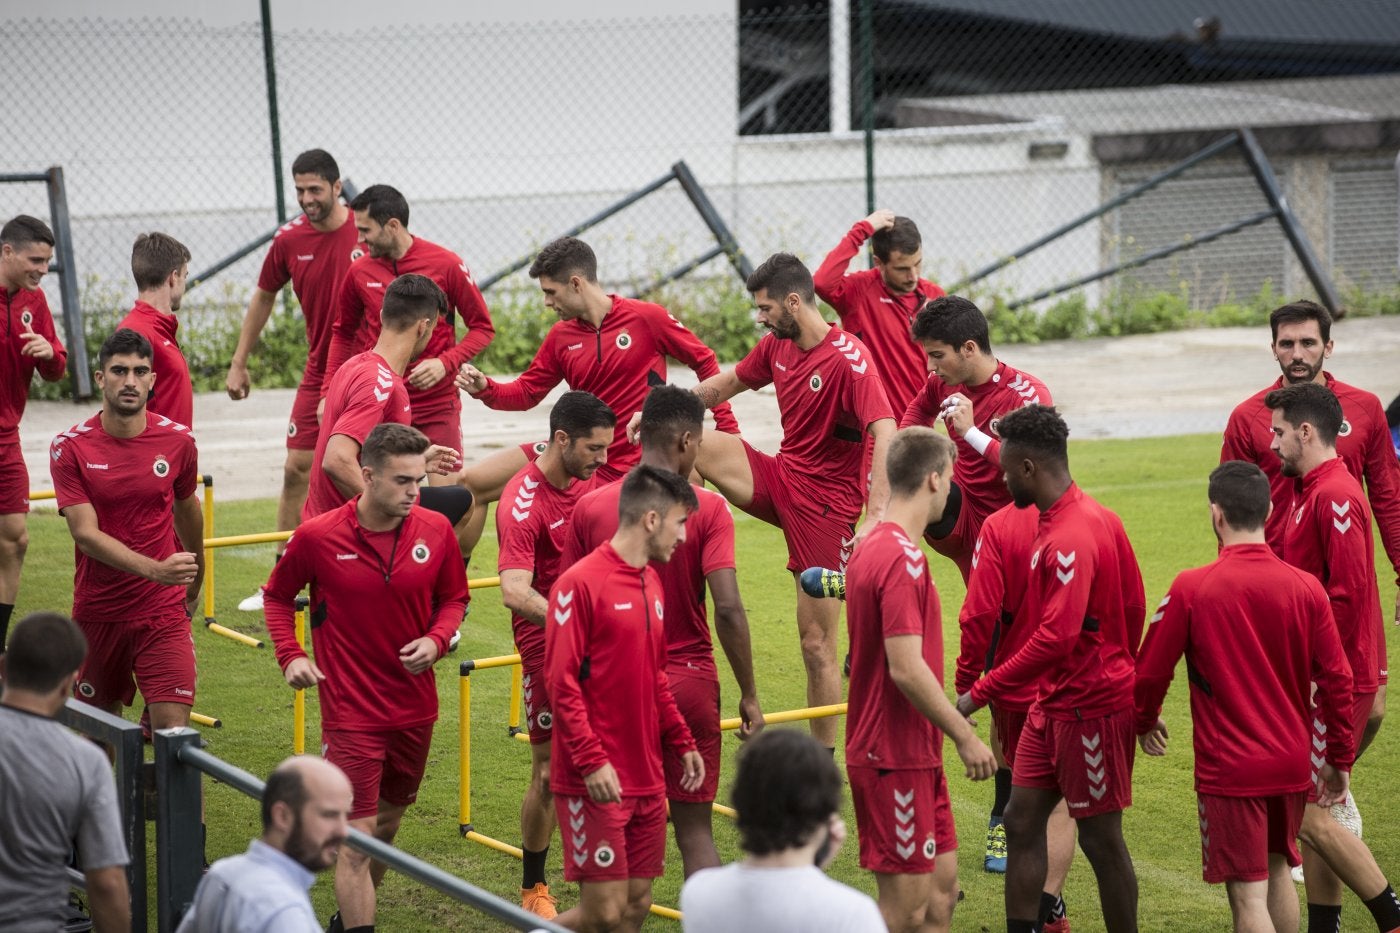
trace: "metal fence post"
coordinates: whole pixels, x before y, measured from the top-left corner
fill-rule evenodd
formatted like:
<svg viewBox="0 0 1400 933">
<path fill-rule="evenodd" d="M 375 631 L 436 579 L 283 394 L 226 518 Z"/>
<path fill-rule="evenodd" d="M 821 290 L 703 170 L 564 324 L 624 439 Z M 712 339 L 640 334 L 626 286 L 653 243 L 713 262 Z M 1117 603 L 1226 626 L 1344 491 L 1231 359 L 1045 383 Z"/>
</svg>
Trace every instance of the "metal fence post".
<svg viewBox="0 0 1400 933">
<path fill-rule="evenodd" d="M 59 285 L 68 352 L 68 369 L 75 400 L 91 398 L 93 392 L 82 310 L 80 304 L 70 218 L 68 210 L 64 173 L 61 166 L 52 166 L 47 171 L 46 180 L 51 219 L 55 235 L 58 264 Z"/>
<path fill-rule="evenodd" d="M 157 920 L 160 933 L 173 931 L 192 902 L 196 888 L 201 878 L 204 858 L 204 830 L 201 817 L 201 771 L 180 762 L 179 751 L 186 746 L 200 747 L 199 733 L 190 728 L 154 731 L 157 791 L 156 835 L 157 845 Z"/>
<path fill-rule="evenodd" d="M 719 245 L 724 251 L 741 279 L 745 280 L 753 273 L 753 266 L 740 248 L 734 237 L 684 160 L 672 165 L 672 170 L 677 180 Z"/>
</svg>

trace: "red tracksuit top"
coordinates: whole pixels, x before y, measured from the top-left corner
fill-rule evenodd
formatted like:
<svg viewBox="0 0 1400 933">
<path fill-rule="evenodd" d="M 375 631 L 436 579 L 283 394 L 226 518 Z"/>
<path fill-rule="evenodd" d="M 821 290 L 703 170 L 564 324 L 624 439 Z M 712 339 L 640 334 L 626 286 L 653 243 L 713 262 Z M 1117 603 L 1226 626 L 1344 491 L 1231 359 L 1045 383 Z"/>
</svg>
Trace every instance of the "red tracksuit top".
<svg viewBox="0 0 1400 933">
<path fill-rule="evenodd" d="M 696 747 L 670 691 L 665 671 L 664 604 L 660 581 L 650 565 L 639 570 L 624 561 L 607 542 L 562 574 L 551 591 L 546 623 L 546 684 L 556 720 L 552 740 L 551 791 L 576 797 L 587 793 L 583 778 L 609 763 L 617 773 L 623 797 L 661 796 L 665 791 L 661 752 L 663 741 L 682 755 Z"/>
<path fill-rule="evenodd" d="M 990 515 L 982 525 L 971 558 L 972 569 L 959 619 L 961 634 L 960 653 L 956 663 L 955 690 L 960 695 L 969 691 L 985 671 L 1013 656 L 1029 640 L 1040 620 L 1029 617 L 1030 600 L 1025 598 L 1030 572 L 1029 564 L 1040 514 L 1034 507 L 1022 509 L 1010 504 Z M 997 697 L 997 708 L 1019 712 L 1027 712 L 1036 700 L 1038 684 L 1033 680 L 1015 691 Z"/>
<path fill-rule="evenodd" d="M 1292 506 L 1287 510 L 1281 556 L 1284 561 L 1315 576 L 1324 585 L 1344 650 L 1351 665 L 1356 694 L 1375 693 L 1386 663 L 1384 627 L 1375 572 L 1374 547 L 1369 510 L 1360 485 L 1339 456 L 1313 469 L 1299 482 Z"/>
<path fill-rule="evenodd" d="M 3 304 L 3 318 L 0 322 L 0 444 L 19 443 L 18 428 L 25 409 L 32 376 L 36 369 L 46 381 L 55 382 L 64 376 L 67 356 L 65 347 L 57 335 L 44 292 L 39 289 L 20 289 L 12 294 L 0 286 L 0 300 Z M 39 361 L 20 352 L 25 342 L 21 336 L 26 331 L 42 335 L 53 346 L 54 354 L 50 360 Z"/>
<path fill-rule="evenodd" d="M 193 428 L 193 410 L 194 396 L 189 368 L 178 343 L 179 320 L 175 315 L 162 312 L 144 301 L 138 300 L 124 319 L 118 324 L 117 329 L 129 328 L 143 335 L 153 346 L 152 368 L 157 376 L 147 406 L 150 412 L 160 415 L 177 424 Z"/>
<path fill-rule="evenodd" d="M 464 568 L 451 524 L 441 515 L 416 505 L 396 530 L 374 532 L 363 529 L 357 519 L 358 496 L 341 507 L 301 523 L 274 569 L 265 590 L 265 615 L 280 667 L 307 654 L 294 640 L 294 599 L 306 584 L 311 584 L 311 606 L 308 617 L 317 666 L 327 677 L 318 687 L 323 728 L 354 731 L 388 731 L 433 723 L 438 715 L 438 696 L 432 668 L 416 675 L 408 672 L 399 659 L 400 648 L 423 635 L 433 639 L 442 657 L 463 619 L 469 598 Z"/>
<path fill-rule="evenodd" d="M 612 306 L 597 329 L 579 317 L 554 324 L 527 369 L 516 379 L 503 382 L 488 378 L 486 387 L 474 397 L 491 409 L 521 411 L 533 408 L 562 380 L 572 389 L 591 392 L 609 406 L 617 418 L 614 441 L 608 450 L 608 472 L 621 476 L 640 460 L 640 447 L 626 440 L 626 426 L 634 412 L 640 411 L 650 388 L 667 382 L 667 356 L 679 360 L 704 380 L 721 372 L 714 353 L 661 305 L 611 295 Z M 739 428 L 728 402 L 713 408 L 716 429 L 737 435 Z"/>
<path fill-rule="evenodd" d="M 1056 719 L 1097 718 L 1133 708 L 1134 662 L 1145 619 L 1145 598 L 1141 573 L 1120 518 L 1073 485 L 1039 519 L 1038 534 L 1031 552 L 1028 591 L 1029 617 L 1041 621 L 1019 652 L 995 667 L 972 687 L 972 698 L 980 704 L 1016 694 L 1029 683 L 1039 682 L 1037 704 L 1046 715 Z"/>
<path fill-rule="evenodd" d="M 447 410 L 461 404 L 453 381 L 459 367 L 479 354 L 494 338 L 494 328 L 485 302 L 461 256 L 439 245 L 415 236 L 406 254 L 397 261 L 366 255 L 352 263 L 340 285 L 335 302 L 337 316 L 330 340 L 323 381 L 327 386 L 339 368 L 354 354 L 375 346 L 381 327 L 380 314 L 385 289 L 401 274 L 421 274 L 435 281 L 448 297 L 449 314 L 439 320 L 420 359 L 439 358 L 446 367 L 446 376 L 426 391 L 408 387 L 415 417 Z M 456 336 L 455 315 L 460 315 L 468 331 L 459 341 Z"/>
<path fill-rule="evenodd" d="M 816 293 L 839 313 L 842 329 L 854 335 L 864 343 L 876 361 L 889 401 L 896 412 L 903 412 L 927 378 L 926 357 L 921 345 L 911 337 L 911 328 L 914 316 L 927 300 L 943 296 L 945 291 L 933 282 L 920 278 L 914 292 L 902 296 L 889 290 L 878 268 L 847 273 L 850 262 L 874 231 L 866 220 L 856 223 L 842 240 L 826 257 L 813 276 Z"/>
<path fill-rule="evenodd" d="M 1214 563 L 1179 574 L 1156 611 L 1136 662 L 1136 730 L 1143 735 L 1155 725 L 1178 661 L 1185 653 L 1190 690 L 1196 783 L 1199 793 L 1237 797 L 1271 796 L 1308 790 L 1310 784 L 1311 684 L 1317 683 L 1316 701 L 1327 728 L 1326 762 L 1347 771 L 1353 762 L 1350 672 L 1322 586 L 1310 575 L 1284 563 L 1263 543 L 1226 546 Z"/>
<path fill-rule="evenodd" d="M 1400 463 L 1395 456 L 1383 407 L 1376 395 L 1339 381 L 1324 371 L 1326 385 L 1340 401 L 1345 419 L 1336 441 L 1336 451 L 1354 477 L 1365 483 L 1366 493 L 1388 558 L 1400 584 Z M 1294 494 L 1293 482 L 1281 474 L 1279 458 L 1272 451 L 1271 411 L 1264 404 L 1264 397 L 1284 384 L 1281 376 L 1275 383 L 1241 403 L 1232 412 L 1223 436 L 1221 463 L 1235 458 L 1257 464 L 1269 478 L 1273 511 L 1266 523 L 1266 540 L 1277 554 L 1280 550 Z"/>
</svg>

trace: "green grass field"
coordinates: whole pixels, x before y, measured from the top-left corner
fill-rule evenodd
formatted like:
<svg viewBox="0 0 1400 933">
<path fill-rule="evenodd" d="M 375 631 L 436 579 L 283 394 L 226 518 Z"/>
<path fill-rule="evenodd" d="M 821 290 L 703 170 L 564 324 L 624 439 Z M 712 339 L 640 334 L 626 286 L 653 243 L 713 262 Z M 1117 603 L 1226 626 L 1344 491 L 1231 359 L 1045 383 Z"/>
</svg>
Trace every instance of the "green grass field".
<svg viewBox="0 0 1400 933">
<path fill-rule="evenodd" d="M 1152 607 L 1178 571 L 1210 561 L 1216 552 L 1205 503 L 1205 482 L 1220 450 L 1215 435 L 1129 441 L 1086 441 L 1071 444 L 1072 470 L 1083 488 L 1121 515 L 1138 554 Z M 1139 875 L 1141 930 L 1185 933 L 1230 928 L 1225 889 L 1201 882 L 1185 677 L 1179 676 L 1166 702 L 1172 747 L 1166 759 L 1137 758 L 1134 805 L 1124 817 L 1125 833 Z M 459 650 L 436 666 L 442 710 L 426 781 L 397 842 L 402 848 L 507 899 L 518 893 L 519 863 L 508 856 L 460 838 L 458 830 L 459 661 L 513 653 L 509 622 L 496 589 L 476 590 Z M 223 719 L 223 729 L 205 731 L 211 752 L 262 777 L 292 749 L 292 692 L 285 686 L 270 649 L 252 650 L 200 628 L 195 633 L 200 671 L 197 710 Z M 737 512 L 739 577 L 751 625 L 760 697 L 768 711 L 803 707 L 805 682 L 793 617 L 793 591 L 780 531 Z M 484 834 L 518 845 L 518 806 L 528 770 L 528 749 L 506 735 L 509 671 L 492 669 L 472 676 L 472 823 Z M 949 780 L 960 837 L 960 881 L 967 895 L 952 924 L 957 931 L 1003 930 L 1002 878 L 982 871 L 983 836 L 993 788 L 965 781 L 957 767 Z M 1400 768 L 1400 726 L 1387 726 L 1363 761 L 1353 786 L 1365 821 L 1367 839 L 1387 875 L 1400 876 L 1399 812 L 1383 775 Z M 31 543 L 18 612 L 71 607 L 72 546 L 62 520 L 51 511 L 35 511 L 30 520 Z M 391 873 L 380 893 L 380 930 L 487 930 L 500 926 L 431 891 Z M 261 617 L 238 613 L 234 606 L 267 576 L 274 548 L 269 545 L 219 550 L 215 565 L 217 620 L 236 629 L 262 635 Z M 210 860 L 243 850 L 258 830 L 257 805 L 223 785 L 207 790 L 208 853 Z M 1092 871 L 1080 855 L 1071 873 L 1066 895 L 1075 930 L 1102 929 Z M 272 530 L 274 500 L 218 504 L 216 533 L 222 535 Z M 931 560 L 942 597 L 947 667 L 957 654 L 957 612 L 964 592 L 957 572 L 947 560 Z M 853 841 L 832 867 L 835 877 L 873 895 L 874 879 L 859 869 Z M 656 904 L 677 905 L 681 861 L 671 845 L 667 876 L 655 885 Z M 1342 929 L 1367 932 L 1375 926 L 1362 905 L 1348 894 Z M 576 902 L 577 890 L 562 881 L 557 843 L 549 858 L 553 889 L 565 906 Z M 487 540 L 474 556 L 470 577 L 495 576 L 495 540 Z M 716 817 L 716 835 L 723 858 L 736 858 L 736 833 L 723 817 Z M 320 915 L 334 911 L 330 880 L 325 876 L 312 891 Z M 1388 614 L 1396 596 L 1390 569 L 1380 569 L 1382 604 Z M 726 716 L 736 715 L 737 699 L 720 653 Z M 308 748 L 317 749 L 315 702 L 308 702 Z M 726 743 L 724 775 L 731 775 L 737 740 Z M 648 929 L 679 928 L 670 920 L 651 918 Z M 988 727 L 985 713 L 977 721 L 985 738 Z"/>
</svg>

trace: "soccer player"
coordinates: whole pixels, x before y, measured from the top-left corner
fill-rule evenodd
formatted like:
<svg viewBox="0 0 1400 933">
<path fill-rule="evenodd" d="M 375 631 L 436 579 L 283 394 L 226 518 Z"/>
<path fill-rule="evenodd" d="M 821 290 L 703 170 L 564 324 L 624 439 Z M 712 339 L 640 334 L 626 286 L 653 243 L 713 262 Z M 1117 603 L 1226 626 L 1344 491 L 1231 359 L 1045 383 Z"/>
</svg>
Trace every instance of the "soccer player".
<svg viewBox="0 0 1400 933">
<path fill-rule="evenodd" d="M 972 570 L 959 619 L 961 638 L 955 678 L 955 694 L 967 693 L 984 673 L 1017 653 L 1031 636 L 1040 620 L 1030 616 L 1031 601 L 1026 598 L 1031 568 L 1030 563 L 1039 520 L 1039 510 L 1006 505 L 983 521 L 971 559 Z M 1006 873 L 1005 805 L 1009 802 L 1017 746 L 1038 691 L 1038 682 L 1032 681 L 999 697 L 991 707 L 994 749 L 998 754 L 995 794 L 984 865 L 989 872 Z M 1064 933 L 1070 928 L 1061 892 L 1074 854 L 1075 828 L 1063 799 L 1052 812 L 1047 827 L 1047 874 L 1041 914 L 1046 920 L 1043 933 Z"/>
<path fill-rule="evenodd" d="M 335 314 L 334 298 L 351 262 L 364 253 L 350 212 L 341 199 L 340 170 L 334 158 L 324 150 L 314 149 L 299 154 L 290 166 L 301 214 L 279 228 L 265 257 L 225 380 L 230 399 L 247 399 L 252 388 L 248 362 L 273 311 L 276 295 L 290 281 L 297 297 L 305 327 L 307 354 L 303 375 L 296 392 L 287 431 L 287 451 L 277 514 L 277 530 L 293 530 L 299 522 L 318 436 L 317 408 L 321 395 L 322 376 Z M 261 590 L 239 603 L 240 611 L 261 611 Z M 279 557 L 286 544 L 278 542 Z"/>
<path fill-rule="evenodd" d="M 686 518 L 698 506 L 694 492 L 685 477 L 648 466 L 637 466 L 622 483 L 618 529 L 614 537 L 564 572 L 551 590 L 546 623 L 546 679 L 558 726 L 553 732 L 553 760 L 550 781 L 559 822 L 568 825 L 564 877 L 580 884 L 580 903 L 557 917 L 560 925 L 579 930 L 639 929 L 650 907 L 652 880 L 664 872 L 666 814 L 662 748 L 666 744 L 683 762 L 682 788 L 693 792 L 704 780 L 704 764 L 671 694 L 665 674 L 664 598 L 652 561 L 666 562 L 685 537 Z"/>
<path fill-rule="evenodd" d="M 151 361 L 152 371 L 158 378 L 147 405 L 150 413 L 162 416 L 178 425 L 192 428 L 194 395 L 188 365 L 178 343 L 179 321 L 176 314 L 180 309 L 188 276 L 188 265 L 191 255 L 187 247 L 167 234 L 157 232 L 138 235 L 132 250 L 132 271 L 138 291 L 138 297 L 133 307 L 118 325 L 118 329 L 128 328 L 143 336 L 150 343 L 154 355 Z"/>
<path fill-rule="evenodd" d="M 373 345 L 379 332 L 379 309 L 389 285 L 402 274 L 417 273 L 433 280 L 446 295 L 442 326 L 436 327 L 427 346 L 406 375 L 414 425 L 438 446 L 461 451 L 460 398 L 451 379 L 461 365 L 470 361 L 489 344 L 495 333 L 486 305 L 463 259 L 452 251 L 408 232 L 409 206 L 401 192 L 383 184 L 369 186 L 351 202 L 355 225 L 368 254 L 353 262 L 341 283 L 336 301 L 336 318 L 327 355 L 324 380 L 327 384 L 352 355 Z M 430 471 L 429 484 L 439 485 L 451 482 L 448 477 Z M 456 315 L 469 328 L 459 341 L 456 336 Z"/>
<path fill-rule="evenodd" d="M 885 463 L 891 496 L 883 518 L 856 546 L 848 566 L 848 619 L 852 658 L 846 738 L 846 760 L 860 843 L 860 865 L 876 874 L 880 911 L 891 933 L 949 930 L 957 891 L 957 838 L 942 760 L 942 733 L 951 737 L 969 778 L 984 781 L 997 770 L 993 755 L 943 693 L 943 642 L 939 598 L 918 543 L 921 530 L 940 516 L 947 498 L 956 451 L 952 443 L 929 429 L 915 427 L 899 432 L 890 443 Z"/>
<path fill-rule="evenodd" d="M 721 742 L 720 719 L 720 687 L 705 605 L 706 585 L 715 603 L 715 629 L 739 688 L 739 739 L 745 740 L 763 728 L 764 721 L 754 681 L 749 625 L 736 580 L 734 520 L 722 495 L 697 487 L 698 506 L 686 523 L 686 537 L 669 561 L 655 565 L 668 611 L 665 620 L 667 678 L 672 694 L 704 761 L 706 780 L 697 791 L 681 789 L 682 761 L 663 751 L 668 805 L 686 878 L 701 869 L 720 865 L 710 822 L 719 781 Z M 640 424 L 641 463 L 689 477 L 699 451 L 705 410 L 695 393 L 668 384 L 651 390 L 643 406 Z M 612 537 L 617 528 L 621 484 L 612 483 L 581 496 L 574 510 L 561 564 L 567 567 Z"/>
<path fill-rule="evenodd" d="M 861 341 L 821 319 L 809 271 L 794 255 L 778 252 L 760 264 L 746 283 L 757 305 L 757 322 L 770 331 L 734 369 L 705 379 L 694 391 L 710 409 L 741 392 L 774 384 L 784 434 L 777 456 L 762 453 L 737 436 L 707 431 L 695 466 L 734 506 L 783 530 L 789 554 L 788 568 L 795 575 L 810 566 L 845 569 L 863 503 L 862 442 L 867 433 L 873 438 L 872 474 L 866 521 L 879 521 L 889 492 L 884 469 L 885 448 L 896 427 L 875 363 Z M 796 617 L 807 679 L 807 700 L 812 707 L 840 702 L 841 686 L 835 648 L 840 603 L 808 596 L 798 584 Z M 836 745 L 836 720 L 824 717 L 810 721 L 811 733 L 829 749 Z"/>
<path fill-rule="evenodd" d="M 55 241 L 52 232 L 41 220 L 20 214 L 0 227 L 0 300 L 4 300 L 4 330 L 0 337 L 0 464 L 0 654 L 4 651 L 9 623 L 17 600 L 22 567 L 28 544 L 25 516 L 29 509 L 29 476 L 22 452 L 18 431 L 27 401 L 32 376 L 36 369 L 46 381 L 55 382 L 64 377 L 67 353 L 56 333 L 45 295 L 38 286 L 52 258 Z"/>
<path fill-rule="evenodd" d="M 606 461 L 616 423 L 612 410 L 595 396 L 579 390 L 565 393 L 550 411 L 550 440 L 544 453 L 533 463 L 527 463 L 506 485 L 496 517 L 499 546 L 498 568 L 502 601 L 511 614 L 514 641 L 522 659 L 522 689 L 531 748 L 531 779 L 521 805 L 523 866 L 521 906 L 548 919 L 554 916 L 557 901 L 549 892 L 544 866 L 555 825 L 554 810 L 548 785 L 553 717 L 544 672 L 548 595 L 565 564 L 560 563 L 569 522 L 580 493 Z"/>
<path fill-rule="evenodd" d="M 1288 868 L 1301 862 L 1295 844 L 1310 784 L 1311 685 L 1316 682 L 1318 714 L 1328 725 L 1317 787 L 1323 804 L 1342 800 L 1353 755 L 1350 674 L 1325 592 L 1315 578 L 1283 563 L 1265 544 L 1264 526 L 1270 507 L 1268 480 L 1256 465 L 1231 460 L 1212 471 L 1208 490 L 1211 523 L 1222 549 L 1214 563 L 1179 574 L 1159 606 L 1138 657 L 1136 673 L 1136 731 L 1145 754 L 1165 754 L 1168 729 L 1161 717 L 1162 702 L 1182 654 L 1187 658 L 1204 881 L 1226 886 L 1237 933 L 1261 933 L 1299 929 L 1298 900 Z"/>
<path fill-rule="evenodd" d="M 550 330 L 527 370 L 514 380 L 499 383 L 467 364 L 456 377 L 457 386 L 494 410 L 527 410 L 537 406 L 558 383 L 599 396 L 620 418 L 600 483 L 620 480 L 639 459 L 639 451 L 625 436 L 626 417 L 640 410 L 649 389 L 667 382 L 667 356 L 681 361 L 703 380 L 720 372 L 714 353 L 662 306 L 607 293 L 597 279 L 597 258 L 587 242 L 566 236 L 547 244 L 532 263 L 528 274 L 539 281 L 545 305 L 561 319 Z M 462 482 L 471 490 L 478 505 L 477 525 L 484 522 L 486 505 L 498 499 L 504 482 L 526 464 L 534 445 L 529 444 L 497 453 L 464 471 Z M 717 429 L 737 434 L 739 428 L 728 405 L 723 405 L 714 412 Z"/>
<path fill-rule="evenodd" d="M 1331 317 L 1326 309 L 1310 301 L 1297 301 L 1277 308 L 1270 314 L 1271 350 L 1283 374 L 1278 380 L 1238 405 L 1231 414 L 1223 437 L 1221 461 L 1240 459 L 1256 463 L 1270 479 L 1273 511 L 1266 525 L 1266 541 L 1280 554 L 1294 492 L 1292 480 L 1282 472 L 1279 460 L 1272 452 L 1272 421 L 1264 400 L 1270 392 L 1282 386 L 1310 382 L 1325 386 L 1335 394 L 1343 409 L 1342 427 L 1337 436 L 1336 449 L 1351 474 L 1363 483 L 1386 552 L 1400 584 L 1400 470 L 1390 438 L 1385 412 L 1377 395 L 1339 381 L 1322 368 L 1332 353 Z M 1383 623 L 1376 634 L 1382 671 L 1362 748 L 1370 743 L 1383 720 L 1387 673 Z M 1395 622 L 1400 625 L 1400 597 L 1394 611 Z"/>
<path fill-rule="evenodd" d="M 373 348 L 351 358 L 329 382 L 302 521 L 338 508 L 364 490 L 360 450 L 372 428 L 383 422 L 407 424 L 411 421 L 409 394 L 401 377 L 411 362 L 419 358 L 430 341 L 446 303 L 446 296 L 430 278 L 410 273 L 395 280 L 386 289 L 379 313 L 381 324 Z M 457 450 L 434 445 L 426 451 L 431 470 L 451 472 L 460 456 Z"/>
<path fill-rule="evenodd" d="M 1359 481 L 1348 470 L 1336 447 L 1345 415 L 1338 397 L 1322 384 L 1305 381 L 1273 390 L 1263 400 L 1271 415 L 1273 446 L 1283 475 L 1297 482 L 1279 554 L 1284 561 L 1319 578 L 1325 589 L 1340 638 L 1353 674 L 1349 713 L 1357 757 L 1364 751 L 1366 724 L 1371 713 L 1383 663 L 1374 632 L 1381 624 L 1370 515 Z M 1310 933 L 1339 928 L 1343 882 L 1368 906 L 1383 932 L 1400 926 L 1400 907 L 1365 844 L 1319 804 L 1306 806 L 1301 833 Z M 1315 736 L 1325 735 L 1322 722 L 1314 720 Z"/>
<path fill-rule="evenodd" d="M 920 230 L 910 218 L 895 215 L 892 210 L 880 209 L 855 224 L 813 274 L 816 295 L 836 309 L 843 329 L 859 338 L 870 351 L 879 368 L 886 393 L 894 410 L 903 412 L 927 380 L 924 351 L 910 334 L 914 316 L 926 301 L 945 295 L 943 288 L 921 276 L 922 248 Z M 869 239 L 875 264 L 873 269 L 847 273 L 848 265 Z"/>
<path fill-rule="evenodd" d="M 1037 703 L 1029 715 L 1016 749 L 1011 798 L 1005 812 L 1008 853 L 1006 896 L 1008 933 L 1029 933 L 1039 928 L 1047 868 L 1046 826 L 1051 813 L 1063 797 L 1077 823 L 1080 844 L 1096 874 L 1105 927 L 1111 933 L 1137 930 L 1137 880 L 1121 827 L 1122 811 L 1131 804 L 1131 775 L 1135 748 L 1133 710 L 1134 661 L 1145 617 L 1144 583 L 1120 518 L 1087 496 L 1071 479 L 1067 450 L 1068 427 L 1053 407 L 1033 405 L 1005 414 L 1000 423 L 1002 469 L 1014 504 L 1019 508 L 1035 507 L 1041 516 L 1031 558 L 1027 595 L 1037 627 L 1023 647 L 958 697 L 958 708 L 964 715 L 1038 681 Z"/>
<path fill-rule="evenodd" d="M 55 437 L 50 447 L 50 468 L 59 509 L 75 542 L 74 618 L 87 639 L 90 651 L 80 671 L 77 692 L 79 699 L 117 715 L 140 688 L 154 729 L 186 727 L 195 695 L 196 671 L 190 620 L 203 578 L 203 515 L 196 491 L 198 481 L 196 444 L 186 425 L 147 412 L 147 400 L 157 381 L 149 340 L 125 327 L 107 338 L 100 348 L 94 382 L 102 396 L 102 412 Z"/>
<path fill-rule="evenodd" d="M 363 447 L 362 493 L 335 510 L 303 521 L 271 575 L 264 597 L 267 623 L 285 679 L 293 689 L 319 687 L 323 756 L 344 771 L 354 787 L 350 826 L 391 844 L 424 776 L 439 698 L 432 666 L 443 655 L 463 619 L 469 595 L 452 527 L 444 517 L 416 505 L 430 441 L 419 431 L 403 424 L 382 424 L 370 432 Z M 374 926 L 376 889 L 387 867 L 347 848 L 336 863 L 335 884 L 339 912 L 329 928 L 348 931 Z M 294 637 L 295 597 L 309 583 L 311 587 L 311 625 L 314 659 L 310 659 Z"/>
</svg>

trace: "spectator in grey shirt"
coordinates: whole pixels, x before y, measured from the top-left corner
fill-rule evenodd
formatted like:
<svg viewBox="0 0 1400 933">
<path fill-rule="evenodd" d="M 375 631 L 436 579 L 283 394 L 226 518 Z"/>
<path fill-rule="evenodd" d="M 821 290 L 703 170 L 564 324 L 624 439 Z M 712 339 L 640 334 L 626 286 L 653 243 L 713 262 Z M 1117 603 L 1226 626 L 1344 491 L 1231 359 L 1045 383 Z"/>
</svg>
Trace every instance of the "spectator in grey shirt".
<svg viewBox="0 0 1400 933">
<path fill-rule="evenodd" d="M 7 652 L 0 660 L 5 685 L 0 696 L 0 906 L 0 931 L 7 933 L 51 933 L 62 928 L 67 912 L 69 884 L 66 869 L 74 846 L 84 875 L 92 918 L 97 933 L 131 930 L 129 891 L 124 869 L 128 862 L 111 765 L 98 747 L 76 736 L 54 719 L 72 693 L 88 644 L 74 622 L 57 613 L 33 613 L 21 620 L 11 633 Z"/>
<path fill-rule="evenodd" d="M 347 838 L 353 793 L 349 780 L 338 767 L 317 757 L 299 756 L 287 759 L 269 776 L 262 798 L 263 837 L 252 842 L 246 853 L 218 860 L 201 882 L 177 933 L 320 933 L 322 927 L 317 921 L 308 893 L 316 873 L 335 865 L 341 843 Z"/>
</svg>

